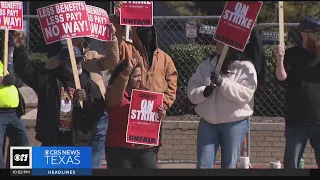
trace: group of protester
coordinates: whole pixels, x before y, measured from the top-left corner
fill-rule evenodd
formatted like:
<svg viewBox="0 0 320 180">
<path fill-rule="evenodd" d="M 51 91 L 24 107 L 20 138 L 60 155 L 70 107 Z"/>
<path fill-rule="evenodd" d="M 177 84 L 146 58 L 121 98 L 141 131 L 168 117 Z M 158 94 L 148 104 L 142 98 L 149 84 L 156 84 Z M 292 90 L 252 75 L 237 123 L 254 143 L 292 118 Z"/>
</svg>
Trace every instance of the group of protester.
<svg viewBox="0 0 320 180">
<path fill-rule="evenodd" d="M 132 27 L 132 43 L 124 41 L 118 15 L 110 17 L 113 36 L 112 40 L 107 42 L 92 40 L 88 47 L 84 46 L 85 38 L 72 38 L 81 87 L 77 90 L 75 87 L 68 48 L 63 45 L 57 54 L 49 55 L 46 65 L 42 66 L 30 62 L 25 47 L 25 38 L 23 32 L 12 32 L 12 43 L 14 47 L 13 60 L 15 73 L 23 82 L 34 90 L 38 97 L 38 109 L 36 123 L 36 139 L 44 146 L 92 146 L 93 168 L 100 168 L 104 150 L 108 168 L 157 168 L 159 147 L 126 143 L 126 130 L 132 89 L 141 89 L 165 94 L 163 105 L 157 111 L 163 117 L 176 99 L 177 82 L 178 74 L 173 61 L 165 52 L 159 49 L 155 27 Z M 213 168 L 216 153 L 220 145 L 222 153 L 221 162 L 222 168 L 236 168 L 240 149 L 250 123 L 248 119 L 253 113 L 254 95 L 259 83 L 263 81 L 265 62 L 261 39 L 258 30 L 254 28 L 244 53 L 230 48 L 227 54 L 220 73 L 214 73 L 214 69 L 222 51 L 224 45 L 218 42 L 212 46 L 216 51 L 202 62 L 190 79 L 187 89 L 187 95 L 201 119 L 199 123 L 197 146 L 197 168 Z M 275 50 L 277 61 L 276 75 L 279 80 L 287 80 L 287 90 L 286 95 L 288 111 L 286 118 L 286 145 L 284 163 L 284 168 L 298 168 L 307 140 L 310 139 L 311 144 L 314 149 L 318 166 L 320 166 L 320 127 L 320 111 L 318 105 L 320 101 L 320 78 L 316 76 L 320 71 L 320 63 L 316 54 L 320 52 L 320 21 L 313 17 L 306 17 L 299 25 L 302 36 L 302 44 L 288 49 L 285 54 L 284 47 L 278 46 Z M 4 76 L 0 66 L 1 83 L 0 88 L 0 146 L 3 141 L 6 132 L 10 140 L 10 146 L 29 146 L 29 141 L 21 116 L 25 113 L 23 99 L 15 83 L 17 78 L 11 74 Z M 0 168 L 4 168 L 3 150 L 0 150 Z M 121 2 L 117 1 L 115 5 L 120 12 Z M 161 145 L 161 130 L 160 132 L 160 147 Z M 79 105 L 83 101 L 83 108 Z"/>
</svg>

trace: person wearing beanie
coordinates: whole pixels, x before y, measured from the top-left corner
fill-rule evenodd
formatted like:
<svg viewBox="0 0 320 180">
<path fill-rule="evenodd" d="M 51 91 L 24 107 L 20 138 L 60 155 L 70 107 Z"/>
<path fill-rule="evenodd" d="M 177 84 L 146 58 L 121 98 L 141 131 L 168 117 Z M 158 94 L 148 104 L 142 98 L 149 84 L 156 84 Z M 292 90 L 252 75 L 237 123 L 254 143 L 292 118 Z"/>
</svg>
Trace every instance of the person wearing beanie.
<svg viewBox="0 0 320 180">
<path fill-rule="evenodd" d="M 277 79 L 286 83 L 286 92 L 285 97 L 287 110 L 285 116 L 285 132 L 286 144 L 284 156 L 284 168 L 289 169 L 298 169 L 300 164 L 301 159 L 307 143 L 309 139 L 311 145 L 314 150 L 317 164 L 320 169 L 320 55 L 320 20 L 316 17 L 312 16 L 308 16 L 301 20 L 298 27 L 301 33 L 302 43 L 287 49 L 280 45 L 275 48 L 275 52 L 277 62 L 276 71 L 276 75 Z"/>
</svg>

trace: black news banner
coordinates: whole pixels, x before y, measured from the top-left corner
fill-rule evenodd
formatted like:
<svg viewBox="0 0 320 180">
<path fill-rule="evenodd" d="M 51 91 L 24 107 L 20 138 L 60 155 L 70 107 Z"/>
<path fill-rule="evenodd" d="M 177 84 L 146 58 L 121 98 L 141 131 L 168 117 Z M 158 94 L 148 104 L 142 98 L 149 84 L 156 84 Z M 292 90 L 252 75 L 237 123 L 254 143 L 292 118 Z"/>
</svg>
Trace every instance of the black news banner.
<svg viewBox="0 0 320 180">
<path fill-rule="evenodd" d="M 295 170 L 275 169 L 251 169 L 247 170 L 241 169 L 157 169 L 153 170 L 141 169 L 92 169 L 92 176 L 303 176 L 320 177 L 320 170 L 316 169 L 299 169 Z M 0 176 L 32 176 L 32 170 L 18 170 L 16 169 L 12 170 L 8 169 L 0 169 Z"/>
</svg>

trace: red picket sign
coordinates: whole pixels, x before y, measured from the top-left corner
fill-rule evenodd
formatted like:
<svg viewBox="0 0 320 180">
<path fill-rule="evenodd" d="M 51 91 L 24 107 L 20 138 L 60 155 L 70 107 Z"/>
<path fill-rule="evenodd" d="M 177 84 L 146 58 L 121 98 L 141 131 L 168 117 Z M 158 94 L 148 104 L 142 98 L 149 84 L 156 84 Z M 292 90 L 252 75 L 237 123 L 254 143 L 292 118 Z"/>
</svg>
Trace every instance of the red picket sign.
<svg viewBox="0 0 320 180">
<path fill-rule="evenodd" d="M 153 1 L 123 1 L 122 4 L 120 12 L 120 25 L 136 26 L 140 26 L 149 27 L 153 26 Z"/>
<path fill-rule="evenodd" d="M 137 90 L 132 90 L 131 102 L 129 110 L 127 127 L 126 136 L 126 142 L 128 143 L 148 145 L 155 146 L 159 146 L 159 135 L 162 118 L 157 114 L 157 109 L 163 105 L 163 99 L 164 95 L 161 93 Z"/>
<path fill-rule="evenodd" d="M 89 5 L 87 5 L 87 9 L 88 17 L 90 24 L 92 37 L 90 38 L 96 39 L 102 41 L 110 41 L 112 37 L 111 29 L 109 28 L 110 22 L 108 14 L 104 9 L 97 7 Z"/>
<path fill-rule="evenodd" d="M 259 1 L 228 1 L 224 9 L 220 19 L 213 39 L 224 44 L 240 51 L 244 51 L 245 48 L 250 36 L 253 27 L 254 27 L 256 19 L 259 13 L 262 6 L 263 2 Z"/>
<path fill-rule="evenodd" d="M 0 1 L 0 29 L 8 30 L 12 30 L 23 31 L 23 3 L 19 1 Z"/>
<path fill-rule="evenodd" d="M 46 44 L 48 44 L 65 39 L 69 38 L 86 37 L 91 37 L 91 31 L 87 13 L 86 5 L 84 1 L 75 1 L 73 2 L 67 2 L 51 5 L 37 9 L 37 12 L 39 19 L 42 31 Z"/>
</svg>

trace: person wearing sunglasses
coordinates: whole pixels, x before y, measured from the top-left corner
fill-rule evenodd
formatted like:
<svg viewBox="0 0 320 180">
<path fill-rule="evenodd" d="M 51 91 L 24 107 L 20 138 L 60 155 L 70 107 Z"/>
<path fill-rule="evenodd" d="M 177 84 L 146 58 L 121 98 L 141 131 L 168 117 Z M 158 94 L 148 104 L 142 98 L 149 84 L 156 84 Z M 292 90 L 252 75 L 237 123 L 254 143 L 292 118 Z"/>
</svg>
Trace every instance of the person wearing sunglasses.
<svg viewBox="0 0 320 180">
<path fill-rule="evenodd" d="M 286 83 L 286 92 L 285 97 L 287 110 L 285 116 L 285 132 L 286 144 L 284 156 L 284 168 L 291 169 L 295 169 L 299 168 L 300 162 L 308 140 L 314 150 L 317 164 L 320 168 L 320 56 L 320 20 L 316 17 L 312 16 L 308 16 L 301 20 L 298 27 L 301 33 L 302 42 L 296 46 L 287 49 L 283 46 L 277 46 L 274 52 L 276 56 L 277 63 L 276 70 L 276 75 L 277 79 Z"/>
</svg>

